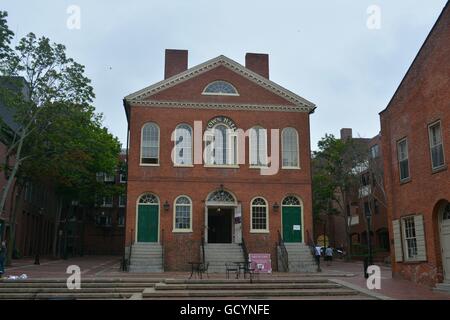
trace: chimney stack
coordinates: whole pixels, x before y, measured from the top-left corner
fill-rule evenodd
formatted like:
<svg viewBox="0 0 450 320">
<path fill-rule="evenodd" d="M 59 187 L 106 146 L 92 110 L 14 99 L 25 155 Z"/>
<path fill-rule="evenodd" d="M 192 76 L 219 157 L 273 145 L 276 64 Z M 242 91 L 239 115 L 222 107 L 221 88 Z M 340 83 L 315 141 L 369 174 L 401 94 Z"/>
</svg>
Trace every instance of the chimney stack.
<svg viewBox="0 0 450 320">
<path fill-rule="evenodd" d="M 267 54 L 250 53 L 246 53 L 245 60 L 245 67 L 262 76 L 268 79 L 269 79 L 269 55 Z"/>
<path fill-rule="evenodd" d="M 165 52 L 165 69 L 164 80 L 178 74 L 188 69 L 188 51 L 184 50 L 166 49 Z"/>
<path fill-rule="evenodd" d="M 352 138 L 352 129 L 350 128 L 343 128 L 340 130 L 340 134 L 341 140 L 347 140 Z"/>
</svg>

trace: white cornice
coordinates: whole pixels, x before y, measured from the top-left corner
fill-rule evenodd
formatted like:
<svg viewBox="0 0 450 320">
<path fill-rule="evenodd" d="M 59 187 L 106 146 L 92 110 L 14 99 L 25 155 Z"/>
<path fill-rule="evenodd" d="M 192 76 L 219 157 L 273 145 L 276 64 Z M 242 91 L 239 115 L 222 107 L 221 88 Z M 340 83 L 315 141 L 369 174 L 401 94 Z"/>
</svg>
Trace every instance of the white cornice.
<svg viewBox="0 0 450 320">
<path fill-rule="evenodd" d="M 179 108 L 184 109 L 188 108 L 199 109 L 233 110 L 261 111 L 293 112 L 310 112 L 312 108 L 303 106 L 283 105 L 269 105 L 247 104 L 212 103 L 187 102 L 173 101 L 145 100 L 134 100 L 136 101 L 131 101 L 132 105 L 138 106 L 153 107 Z"/>
<path fill-rule="evenodd" d="M 315 109 L 315 105 L 307 100 L 301 97 L 271 81 L 248 69 L 236 62 L 222 55 L 217 57 L 189 69 L 183 72 L 131 94 L 125 97 L 125 100 L 131 104 L 139 104 L 144 105 L 146 100 L 149 97 L 161 91 L 176 85 L 219 66 L 224 66 L 250 80 L 260 86 L 274 93 L 292 103 L 297 107 L 302 109 L 302 112 L 311 112 Z M 277 106 L 283 108 L 288 106 Z M 150 105 L 154 105 L 153 101 Z"/>
</svg>

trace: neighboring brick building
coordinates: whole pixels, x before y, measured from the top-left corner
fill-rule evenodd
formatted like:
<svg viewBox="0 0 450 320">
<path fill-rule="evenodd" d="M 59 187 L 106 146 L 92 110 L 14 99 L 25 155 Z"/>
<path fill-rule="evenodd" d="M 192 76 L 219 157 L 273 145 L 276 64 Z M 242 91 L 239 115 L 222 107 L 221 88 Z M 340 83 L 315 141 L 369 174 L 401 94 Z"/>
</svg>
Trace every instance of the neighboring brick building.
<svg viewBox="0 0 450 320">
<path fill-rule="evenodd" d="M 416 282 L 432 286 L 444 280 L 450 281 L 450 172 L 447 165 L 450 160 L 450 11 L 448 2 L 445 7 L 385 110 L 380 113 L 383 155 L 385 172 L 385 182 L 388 199 L 389 234 L 391 235 L 391 248 L 395 254 L 392 259 L 394 276 L 401 276 Z"/>
<path fill-rule="evenodd" d="M 360 187 L 351 194 L 347 195 L 348 203 L 346 207 L 350 212 L 352 218 L 350 223 L 351 247 L 351 251 L 353 258 L 360 258 L 367 254 L 367 241 L 368 243 L 367 228 L 366 211 L 371 210 L 372 216 L 370 225 L 371 243 L 375 261 L 384 261 L 389 254 L 389 239 L 388 232 L 386 202 L 383 190 L 374 182 L 375 175 L 380 174 L 378 179 L 382 182 L 382 174 L 383 176 L 381 153 L 381 135 L 370 138 L 353 137 L 352 128 L 342 128 L 340 134 L 340 140 L 352 139 L 357 143 L 365 145 L 369 154 L 371 169 L 361 173 Z M 315 222 L 315 229 L 316 243 L 323 245 L 329 244 L 333 247 L 338 248 L 343 248 L 348 251 L 345 247 L 346 239 L 345 223 L 344 216 L 340 215 L 321 215 L 321 219 Z"/>
<path fill-rule="evenodd" d="M 126 235 L 125 245 L 128 251 L 131 244 L 149 244 L 162 248 L 164 270 L 183 270 L 189 268 L 189 261 L 201 260 L 202 237 L 207 244 L 239 244 L 244 240 L 249 253 L 270 253 L 273 263 L 276 259 L 278 230 L 286 242 L 304 243 L 312 231 L 309 116 L 315 108 L 313 104 L 269 80 L 268 55 L 247 53 L 245 67 L 222 55 L 187 70 L 187 50 L 166 50 L 165 80 L 127 96 L 124 101 L 129 128 L 129 139 Z M 281 165 L 277 173 L 262 174 L 270 158 L 269 166 Z M 242 139 L 241 131 L 251 130 L 249 147 L 247 138 Z M 279 129 L 279 137 L 271 137 L 271 129 Z M 246 141 L 246 147 L 241 149 L 239 141 Z M 171 158 L 175 140 L 177 145 Z"/>
<path fill-rule="evenodd" d="M 56 219 L 57 201 L 53 188 L 44 182 L 33 181 L 29 179 L 21 184 L 14 180 L 9 190 L 5 208 L 3 212 L 0 212 L 0 240 L 5 240 L 14 257 L 33 256 L 37 254 L 44 255 L 51 255 L 55 243 L 53 243 Z M 14 110 L 7 107 L 2 100 L 0 102 L 0 115 L 1 119 L 0 126 L 0 162 L 4 164 L 8 147 L 13 135 L 20 133 L 20 128 L 14 120 Z M 0 85 L 9 90 L 21 91 L 25 97 L 28 95 L 28 88 L 24 78 L 19 77 L 15 78 L 5 77 L 0 77 Z M 0 190 L 3 190 L 8 180 L 10 171 L 15 161 L 13 154 L 9 160 L 9 165 L 7 170 L 2 169 L 0 172 Z M 15 227 L 15 236 L 12 244 L 10 240 L 12 226 Z"/>
</svg>

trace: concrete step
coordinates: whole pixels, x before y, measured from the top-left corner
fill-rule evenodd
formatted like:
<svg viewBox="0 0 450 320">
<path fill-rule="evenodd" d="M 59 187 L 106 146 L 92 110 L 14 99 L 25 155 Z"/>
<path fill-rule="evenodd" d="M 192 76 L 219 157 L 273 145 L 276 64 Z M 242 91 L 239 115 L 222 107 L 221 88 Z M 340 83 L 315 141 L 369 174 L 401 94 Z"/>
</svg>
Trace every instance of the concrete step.
<svg viewBox="0 0 450 320">
<path fill-rule="evenodd" d="M 436 287 L 432 289 L 435 291 L 441 292 L 445 292 L 450 293 L 450 283 L 446 282 L 442 283 L 440 283 L 436 284 Z"/>
<path fill-rule="evenodd" d="M 155 290 L 212 290 L 210 289 L 219 290 L 263 290 L 304 289 L 329 289 L 342 288 L 339 284 L 327 282 L 325 283 L 259 283 L 259 281 L 252 283 L 227 283 L 217 284 L 217 283 L 213 285 L 204 283 L 195 283 L 175 284 L 159 283 L 154 286 Z"/>
<path fill-rule="evenodd" d="M 168 284 L 208 284 L 212 285 L 231 284 L 236 284 L 240 285 L 251 284 L 250 279 L 188 279 L 166 279 L 160 282 Z M 301 283 L 299 284 L 308 283 L 329 283 L 329 280 L 325 278 L 307 276 L 309 277 L 295 278 L 281 278 L 277 277 L 271 278 L 264 278 L 258 279 L 257 284 L 294 284 Z"/>
<path fill-rule="evenodd" d="M 101 287 L 93 288 L 87 288 L 82 285 L 81 289 L 77 289 L 71 290 L 67 288 L 24 288 L 26 287 L 20 288 L 8 288 L 0 287 L 0 295 L 8 293 L 36 293 L 34 294 L 42 293 L 53 294 L 53 293 L 57 294 L 62 293 L 129 293 L 142 292 L 145 287 L 138 287 L 132 288 L 134 287 L 114 288 L 99 288 Z"/>
<path fill-rule="evenodd" d="M 163 270 L 162 266 L 146 266 L 134 265 L 130 265 L 130 272 L 138 273 L 159 273 L 163 272 Z"/>
<path fill-rule="evenodd" d="M 256 289 L 252 290 L 243 289 L 235 290 L 155 290 L 155 288 L 149 288 L 144 290 L 143 294 L 143 298 L 166 297 L 164 298 L 175 297 L 213 297 L 217 298 L 230 297 L 290 297 L 313 296 L 351 296 L 358 295 L 358 292 L 353 290 L 344 288 L 322 289 L 286 289 L 268 290 L 264 289 L 260 290 Z"/>
<path fill-rule="evenodd" d="M 49 293 L 12 293 L 10 294 L 0 294 L 0 299 L 15 300 L 78 300 L 83 300 L 87 299 L 91 300 L 96 299 L 106 300 L 117 299 L 129 299 L 133 293 Z"/>
</svg>

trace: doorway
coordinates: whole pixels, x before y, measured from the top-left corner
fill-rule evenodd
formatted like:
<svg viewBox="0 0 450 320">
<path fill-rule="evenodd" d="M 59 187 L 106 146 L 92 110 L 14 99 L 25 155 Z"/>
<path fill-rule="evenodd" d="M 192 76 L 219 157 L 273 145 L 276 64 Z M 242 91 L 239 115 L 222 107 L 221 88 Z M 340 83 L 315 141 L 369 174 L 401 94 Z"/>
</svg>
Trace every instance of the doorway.
<svg viewBox="0 0 450 320">
<path fill-rule="evenodd" d="M 442 252 L 442 262 L 446 281 L 450 280 L 450 203 L 448 202 L 443 204 L 439 217 L 440 225 L 440 233 Z"/>
<path fill-rule="evenodd" d="M 232 243 L 233 233 L 233 223 L 234 208 L 224 208 L 219 207 L 215 208 L 208 208 L 208 243 Z"/>
</svg>

